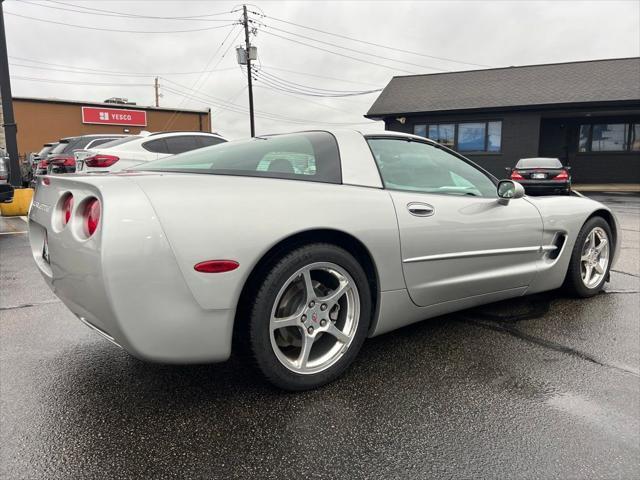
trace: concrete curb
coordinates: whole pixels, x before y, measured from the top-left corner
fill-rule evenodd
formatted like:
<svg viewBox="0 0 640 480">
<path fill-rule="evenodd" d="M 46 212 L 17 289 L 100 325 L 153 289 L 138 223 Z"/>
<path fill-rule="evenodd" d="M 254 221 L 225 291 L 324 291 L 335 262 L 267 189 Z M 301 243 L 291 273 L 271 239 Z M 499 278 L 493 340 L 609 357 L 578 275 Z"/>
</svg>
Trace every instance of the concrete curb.
<svg viewBox="0 0 640 480">
<path fill-rule="evenodd" d="M 584 192 L 619 192 L 640 193 L 640 184 L 636 183 L 630 183 L 628 184 L 573 184 L 572 189 L 577 191 Z"/>
<path fill-rule="evenodd" d="M 9 203 L 0 203 L 0 211 L 2 215 L 6 217 L 15 216 L 24 216 L 28 214 L 29 209 L 33 196 L 34 190 L 31 188 L 23 188 L 19 189 L 15 189 L 14 194 L 13 201 Z"/>
</svg>

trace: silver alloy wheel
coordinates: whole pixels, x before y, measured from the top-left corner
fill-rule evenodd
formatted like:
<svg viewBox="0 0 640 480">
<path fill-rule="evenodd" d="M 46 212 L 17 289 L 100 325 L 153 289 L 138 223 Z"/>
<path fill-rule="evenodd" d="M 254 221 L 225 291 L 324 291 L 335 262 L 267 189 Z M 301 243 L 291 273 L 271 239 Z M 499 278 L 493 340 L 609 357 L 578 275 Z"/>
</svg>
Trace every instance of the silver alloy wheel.
<svg viewBox="0 0 640 480">
<path fill-rule="evenodd" d="M 360 314 L 360 298 L 356 284 L 348 272 L 338 265 L 327 262 L 319 262 L 305 266 L 293 274 L 284 284 L 275 299 L 270 318 L 270 338 L 273 351 L 280 362 L 288 369 L 300 374 L 314 374 L 326 370 L 338 361 L 347 351 L 357 331 Z"/>
<path fill-rule="evenodd" d="M 582 283 L 588 288 L 594 288 L 600 283 L 606 273 L 609 262 L 609 242 L 607 233 L 600 227 L 595 227 L 587 236 L 584 243 L 580 262 Z"/>
</svg>

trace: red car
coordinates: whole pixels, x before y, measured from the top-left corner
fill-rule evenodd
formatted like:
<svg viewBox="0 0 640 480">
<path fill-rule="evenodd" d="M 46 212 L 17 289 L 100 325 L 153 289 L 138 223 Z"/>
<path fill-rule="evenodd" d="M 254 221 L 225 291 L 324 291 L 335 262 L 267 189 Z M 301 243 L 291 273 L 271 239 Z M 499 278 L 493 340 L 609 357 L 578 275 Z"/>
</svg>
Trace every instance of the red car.
<svg viewBox="0 0 640 480">
<path fill-rule="evenodd" d="M 528 195 L 561 194 L 568 194 L 571 190 L 571 182 L 570 167 L 562 164 L 558 158 L 525 158 L 518 161 L 514 168 L 506 168 L 507 172 L 509 178 L 523 185 Z"/>
<path fill-rule="evenodd" d="M 75 172 L 75 159 L 73 153 L 76 150 L 91 148 L 116 139 L 126 136 L 121 134 L 94 134 L 74 137 L 63 138 L 59 142 L 49 153 L 48 157 L 39 161 L 37 166 L 36 175 L 41 175 L 49 173 L 71 173 Z"/>
</svg>

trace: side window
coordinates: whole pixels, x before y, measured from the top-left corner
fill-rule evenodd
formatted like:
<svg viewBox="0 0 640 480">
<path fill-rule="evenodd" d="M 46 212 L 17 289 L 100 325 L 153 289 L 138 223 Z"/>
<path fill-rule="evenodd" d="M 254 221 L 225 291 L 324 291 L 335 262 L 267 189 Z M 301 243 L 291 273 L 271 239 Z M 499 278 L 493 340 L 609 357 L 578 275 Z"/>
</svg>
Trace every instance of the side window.
<svg viewBox="0 0 640 480">
<path fill-rule="evenodd" d="M 182 153 L 201 148 L 196 136 L 186 135 L 184 136 L 177 136 L 169 137 L 165 138 L 168 148 L 169 154 L 177 154 Z"/>
<path fill-rule="evenodd" d="M 389 189 L 433 193 L 490 197 L 496 197 L 496 188 L 492 180 L 483 172 L 469 163 L 449 153 L 442 149 L 425 143 L 400 139 L 378 138 L 369 138 L 368 142 L 380 171 L 385 187 Z"/>
<path fill-rule="evenodd" d="M 216 137 L 210 136 L 196 136 L 197 140 L 202 148 L 203 147 L 204 147 L 216 145 L 224 142 L 224 140 Z"/>
<path fill-rule="evenodd" d="M 169 151 L 165 139 L 156 139 L 143 143 L 142 146 L 143 148 L 151 152 L 158 153 L 169 153 Z"/>
</svg>

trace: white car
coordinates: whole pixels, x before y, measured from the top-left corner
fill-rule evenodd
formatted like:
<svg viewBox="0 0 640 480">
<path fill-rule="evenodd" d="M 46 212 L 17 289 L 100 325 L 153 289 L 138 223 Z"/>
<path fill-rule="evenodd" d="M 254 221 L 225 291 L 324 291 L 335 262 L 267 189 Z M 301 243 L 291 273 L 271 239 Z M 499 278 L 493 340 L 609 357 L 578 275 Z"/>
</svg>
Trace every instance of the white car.
<svg viewBox="0 0 640 480">
<path fill-rule="evenodd" d="M 111 172 L 125 170 L 131 167 L 154 160 L 160 159 L 168 156 L 222 143 L 227 141 L 219 135 L 203 132 L 165 132 L 151 133 L 145 132 L 139 135 L 133 135 L 112 141 L 91 149 L 74 151 L 77 173 Z"/>
<path fill-rule="evenodd" d="M 141 359 L 173 363 L 224 362 L 230 355 L 233 342 L 248 347 L 264 377 L 283 389 L 302 390 L 319 386 L 337 378 L 355 358 L 366 337 L 375 336 L 424 319 L 491 302 L 563 287 L 577 297 L 592 297 L 602 290 L 619 249 L 621 229 L 609 207 L 579 195 L 527 197 L 518 182 L 497 179 L 459 154 L 422 137 L 389 131 L 366 134 L 351 130 L 331 130 L 256 137 L 202 149 L 144 164 L 118 175 L 65 175 L 40 178 L 29 215 L 30 244 L 34 260 L 51 289 L 84 324 Z M 589 305 L 574 303 L 574 309 L 590 309 Z M 398 361 L 389 351 L 388 362 Z"/>
</svg>

